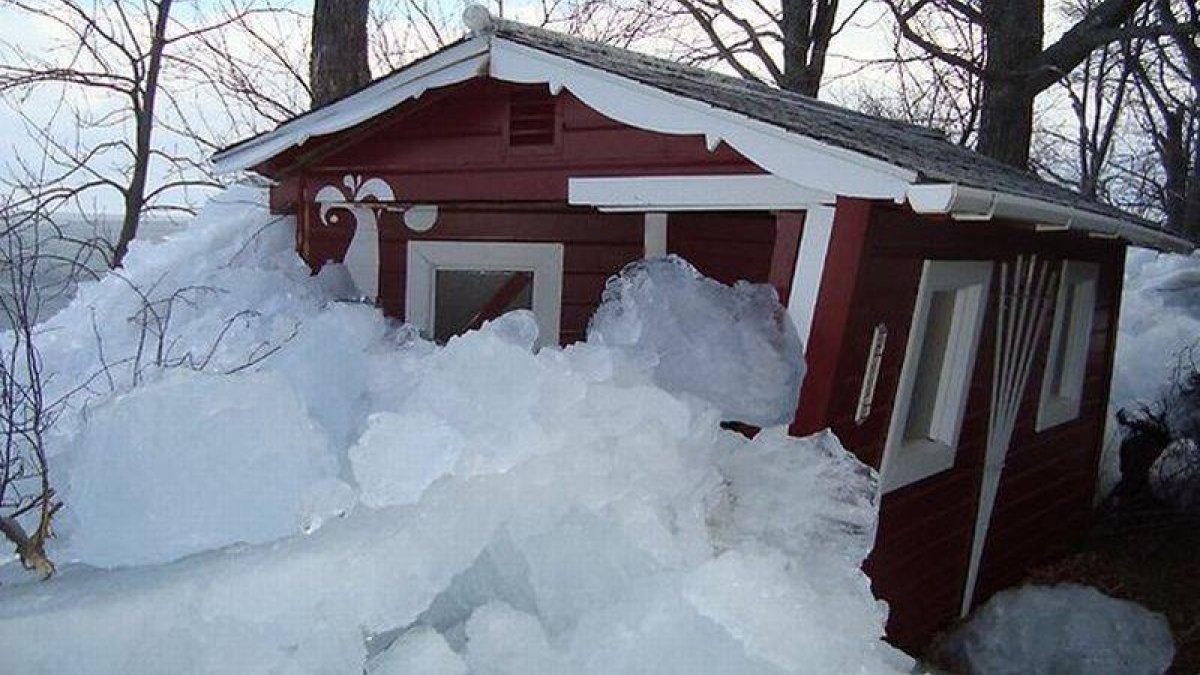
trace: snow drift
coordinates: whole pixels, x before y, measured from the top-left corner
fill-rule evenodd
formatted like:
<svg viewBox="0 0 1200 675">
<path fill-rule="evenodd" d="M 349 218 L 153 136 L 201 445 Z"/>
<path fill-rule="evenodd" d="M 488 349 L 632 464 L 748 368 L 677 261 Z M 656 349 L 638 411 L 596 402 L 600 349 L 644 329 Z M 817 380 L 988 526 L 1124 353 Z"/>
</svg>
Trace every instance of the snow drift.
<svg viewBox="0 0 1200 675">
<path fill-rule="evenodd" d="M 965 623 L 948 636 L 943 646 L 943 654 L 964 672 L 981 675 L 1044 675 L 1059 674 L 1100 675 L 1158 675 L 1168 670 L 1174 656 L 1174 643 L 1166 618 L 1135 603 L 1110 597 L 1091 587 L 1066 583 L 1051 587 L 1028 586 L 996 594 Z"/>
<path fill-rule="evenodd" d="M 125 276 L 91 284 L 43 330 L 43 354 L 63 375 L 55 386 L 68 387 L 103 370 L 57 431 L 55 465 L 65 475 L 67 510 L 55 557 L 80 561 L 49 582 L 0 587 L 0 649 L 6 669 L 24 673 L 241 672 L 705 673 L 888 672 L 908 670 L 912 662 L 881 640 L 887 609 L 874 599 L 859 565 L 872 544 L 877 510 L 875 476 L 827 433 L 800 440 L 770 428 L 751 440 L 719 428 L 731 412 L 722 399 L 661 378 L 670 360 L 636 340 L 617 341 L 606 319 L 595 324 L 606 339 L 533 352 L 537 323 L 519 311 L 437 348 L 367 306 L 334 302 L 341 280 L 336 265 L 311 278 L 292 252 L 291 223 L 270 218 L 258 193 L 242 189 L 223 194 L 184 234 L 131 252 Z M 713 321 L 737 321 L 742 329 L 683 323 L 683 314 L 647 312 L 621 299 L 603 311 L 640 322 L 638 333 L 661 341 L 674 329 L 699 346 L 706 328 L 725 339 L 718 363 L 777 358 L 762 351 L 795 344 L 760 290 L 744 289 L 748 309 Z M 168 358 L 140 364 L 125 360 L 145 334 L 137 320 L 142 302 L 131 286 L 156 299 L 187 289 L 166 331 Z M 771 374 L 768 389 L 794 396 L 798 368 L 784 379 Z"/>
</svg>

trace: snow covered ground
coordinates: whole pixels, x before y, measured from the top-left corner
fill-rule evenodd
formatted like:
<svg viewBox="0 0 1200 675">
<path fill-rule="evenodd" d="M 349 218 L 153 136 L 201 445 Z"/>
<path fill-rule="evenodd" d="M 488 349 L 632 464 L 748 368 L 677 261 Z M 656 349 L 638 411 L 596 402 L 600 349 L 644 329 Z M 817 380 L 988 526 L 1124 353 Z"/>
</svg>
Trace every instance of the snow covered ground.
<svg viewBox="0 0 1200 675">
<path fill-rule="evenodd" d="M 721 342 L 710 365 L 666 359 L 651 346 L 664 335 L 642 303 L 663 295 L 613 292 L 588 343 L 533 352 L 537 323 L 520 311 L 437 348 L 367 305 L 339 302 L 348 281 L 336 265 L 314 278 L 294 255 L 291 222 L 268 215 L 260 193 L 244 188 L 225 192 L 185 231 L 156 244 L 136 243 L 123 275 L 83 285 L 73 302 L 40 330 L 42 354 L 57 373 L 51 396 L 87 384 L 54 431 L 52 462 L 66 506 L 50 553 L 64 568 L 51 580 L 0 586 L 0 649 L 6 671 L 26 673 L 352 673 L 755 673 L 904 672 L 913 662 L 881 640 L 886 613 L 859 567 L 873 541 L 877 506 L 876 477 L 827 434 L 796 440 L 773 428 L 750 440 L 718 427 L 737 404 L 671 369 L 711 367 L 749 357 L 792 369 L 769 384 L 772 391 L 795 394 L 799 364 L 783 355 L 796 338 L 760 289 L 709 287 L 715 325 L 698 327 Z M 698 283 L 677 260 L 632 269 L 617 285 Z"/>
</svg>

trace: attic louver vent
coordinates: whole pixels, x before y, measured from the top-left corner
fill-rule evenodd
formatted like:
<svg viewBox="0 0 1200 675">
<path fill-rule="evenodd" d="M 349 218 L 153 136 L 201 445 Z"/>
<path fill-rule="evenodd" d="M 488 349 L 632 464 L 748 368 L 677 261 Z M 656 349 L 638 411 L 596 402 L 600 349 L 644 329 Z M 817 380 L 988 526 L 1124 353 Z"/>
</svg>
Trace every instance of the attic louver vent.
<svg viewBox="0 0 1200 675">
<path fill-rule="evenodd" d="M 510 100 L 509 129 L 509 144 L 514 147 L 543 146 L 554 145 L 556 130 L 556 100 L 546 91 L 540 88 L 536 90 L 518 91 L 512 92 Z"/>
</svg>

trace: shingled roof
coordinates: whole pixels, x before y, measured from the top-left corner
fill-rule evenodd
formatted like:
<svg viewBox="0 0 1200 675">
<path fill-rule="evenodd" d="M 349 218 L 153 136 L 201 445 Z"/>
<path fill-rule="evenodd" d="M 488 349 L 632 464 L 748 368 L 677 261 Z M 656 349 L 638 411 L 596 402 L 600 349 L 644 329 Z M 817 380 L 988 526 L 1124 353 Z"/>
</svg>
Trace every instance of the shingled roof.
<svg viewBox="0 0 1200 675">
<path fill-rule="evenodd" d="M 1105 221 L 1119 221 L 1141 232 L 1134 240 L 1145 240 L 1151 245 L 1188 250 L 1191 243 L 1147 220 L 1089 198 L 1028 171 L 1017 169 L 950 142 L 943 134 L 927 128 L 865 114 L 763 84 L 491 16 L 480 7 L 470 7 L 465 16 L 475 35 L 381 78 L 356 93 L 280 125 L 275 131 L 241 142 L 217 153 L 213 158 L 220 168 L 249 168 L 254 163 L 231 158 L 270 155 L 316 136 L 328 134 L 358 123 L 400 102 L 389 99 L 439 58 L 479 68 L 472 59 L 484 59 L 493 38 L 608 73 L 678 97 L 689 99 L 841 150 L 915 174 L 915 185 L 959 186 L 1019 197 L 1094 215 Z M 1112 234 L 1127 229 L 1123 226 L 1102 230 Z"/>
</svg>

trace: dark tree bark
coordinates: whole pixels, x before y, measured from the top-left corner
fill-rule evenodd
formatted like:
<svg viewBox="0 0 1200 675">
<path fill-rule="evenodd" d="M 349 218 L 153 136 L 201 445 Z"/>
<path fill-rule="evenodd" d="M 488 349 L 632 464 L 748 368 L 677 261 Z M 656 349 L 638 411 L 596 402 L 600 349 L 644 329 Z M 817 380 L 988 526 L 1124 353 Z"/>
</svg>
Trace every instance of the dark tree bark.
<svg viewBox="0 0 1200 675">
<path fill-rule="evenodd" d="M 986 37 L 986 72 L 981 103 L 978 151 L 1009 164 L 1024 167 L 1028 164 L 1033 127 L 1033 101 L 1036 94 L 1027 75 L 1034 69 L 1043 49 L 1044 26 L 1042 0 L 1009 0 L 1002 2 L 987 0 L 981 5 Z"/>
<path fill-rule="evenodd" d="M 312 47 L 310 65 L 310 81 L 313 108 L 319 107 L 359 89 L 370 81 L 367 32 L 369 0 L 314 0 L 312 24 Z"/>
<path fill-rule="evenodd" d="M 983 153 L 1018 168 L 1027 168 L 1033 129 L 1033 107 L 1036 96 L 1072 71 L 1096 48 L 1124 38 L 1180 33 L 1194 34 L 1195 26 L 1162 25 L 1135 27 L 1127 25 L 1133 14 L 1150 0 L 1098 0 L 1055 44 L 1043 46 L 1045 0 L 887 0 L 904 38 L 932 56 L 955 66 L 974 70 L 984 80 L 978 149 Z M 960 20 L 976 24 L 983 32 L 985 53 L 982 67 L 922 33 L 917 18 L 923 12 L 951 12 Z"/>
<path fill-rule="evenodd" d="M 780 25 L 783 36 L 783 73 L 778 83 L 781 88 L 814 97 L 819 93 L 830 42 L 835 32 L 835 17 L 838 7 L 838 0 L 783 0 Z"/>
</svg>

